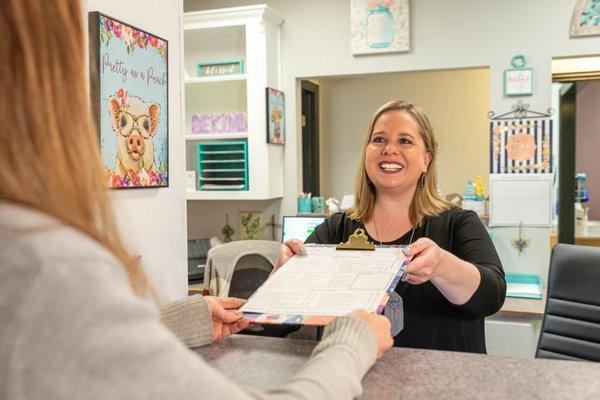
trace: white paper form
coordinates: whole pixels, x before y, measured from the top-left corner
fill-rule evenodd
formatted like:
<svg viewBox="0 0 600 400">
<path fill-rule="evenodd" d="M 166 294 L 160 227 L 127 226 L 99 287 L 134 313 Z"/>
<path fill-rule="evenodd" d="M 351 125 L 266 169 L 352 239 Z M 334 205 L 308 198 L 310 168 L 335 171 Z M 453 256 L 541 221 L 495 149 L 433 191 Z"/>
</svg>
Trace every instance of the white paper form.
<svg viewBox="0 0 600 400">
<path fill-rule="evenodd" d="M 373 312 L 381 305 L 388 289 L 403 273 L 405 259 L 400 247 L 378 247 L 373 251 L 347 250 L 336 250 L 334 246 L 306 245 L 307 256 L 294 256 L 255 292 L 241 310 L 246 313 L 277 314 L 304 316 L 339 316 L 347 314 L 357 309 Z"/>
<path fill-rule="evenodd" d="M 552 218 L 552 174 L 490 174 L 490 226 L 518 226 L 522 222 L 523 226 L 550 227 Z"/>
</svg>

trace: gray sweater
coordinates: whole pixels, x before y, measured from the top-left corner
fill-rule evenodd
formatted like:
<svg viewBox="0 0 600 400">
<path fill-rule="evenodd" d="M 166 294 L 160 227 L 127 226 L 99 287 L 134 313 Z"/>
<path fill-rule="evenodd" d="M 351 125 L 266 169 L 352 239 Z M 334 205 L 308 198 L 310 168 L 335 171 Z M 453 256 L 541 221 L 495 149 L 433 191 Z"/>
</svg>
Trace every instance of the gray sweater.
<svg viewBox="0 0 600 400">
<path fill-rule="evenodd" d="M 221 374 L 188 348 L 210 343 L 212 339 L 211 321 L 208 307 L 200 296 L 194 296 L 169 304 L 161 310 L 150 301 L 138 298 L 131 291 L 122 267 L 110 253 L 85 235 L 45 215 L 17 206 L 0 203 L 0 399 L 237 399 L 345 399 L 360 396 L 362 391 L 360 380 L 375 361 L 375 337 L 361 320 L 351 317 L 339 318 L 326 328 L 324 337 L 302 369 L 283 386 L 268 393 L 242 387 Z M 248 365 L 248 369 L 260 366 Z"/>
</svg>

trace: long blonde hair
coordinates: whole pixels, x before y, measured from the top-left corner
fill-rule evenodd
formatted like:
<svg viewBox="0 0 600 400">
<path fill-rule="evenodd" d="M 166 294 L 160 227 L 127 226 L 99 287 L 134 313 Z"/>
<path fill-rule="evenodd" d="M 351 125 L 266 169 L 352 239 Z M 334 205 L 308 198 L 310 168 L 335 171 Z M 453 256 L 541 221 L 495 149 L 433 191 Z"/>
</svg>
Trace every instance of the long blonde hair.
<svg viewBox="0 0 600 400">
<path fill-rule="evenodd" d="M 420 180 L 410 206 L 409 215 L 412 224 L 420 225 L 424 218 L 438 215 L 454 207 L 451 203 L 441 199 L 437 192 L 437 172 L 436 163 L 438 144 L 429 119 L 421 107 L 407 103 L 401 100 L 396 100 L 387 103 L 380 107 L 371 117 L 367 133 L 364 140 L 355 181 L 355 205 L 347 212 L 349 218 L 365 222 L 369 220 L 372 216 L 376 195 L 375 188 L 367 175 L 365 163 L 366 150 L 370 142 L 373 128 L 377 120 L 383 113 L 394 110 L 400 110 L 406 112 L 418 123 L 421 136 L 425 144 L 425 150 L 430 154 L 431 158 L 428 168 L 424 175 L 425 185 L 422 189 Z"/>
<path fill-rule="evenodd" d="M 133 291 L 138 296 L 155 298 L 154 292 L 143 269 L 136 258 L 132 257 L 123 246 L 116 226 L 104 180 L 97 135 L 91 121 L 84 57 L 84 48 L 87 42 L 84 36 L 80 2 L 69 0 L 3 0 L 0 4 L 0 54 L 3 60 L 0 64 L 0 182 L 0 201 L 15 203 L 41 211 L 88 235 L 114 254 L 123 265 Z"/>
</svg>

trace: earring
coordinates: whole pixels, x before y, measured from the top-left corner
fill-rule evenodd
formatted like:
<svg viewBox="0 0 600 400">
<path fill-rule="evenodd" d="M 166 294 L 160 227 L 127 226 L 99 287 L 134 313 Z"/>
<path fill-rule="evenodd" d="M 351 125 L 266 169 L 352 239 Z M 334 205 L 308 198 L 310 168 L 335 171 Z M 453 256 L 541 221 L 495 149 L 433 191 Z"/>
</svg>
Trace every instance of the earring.
<svg viewBox="0 0 600 400">
<path fill-rule="evenodd" d="M 423 189 L 425 188 L 425 173 L 422 173 L 420 180 L 420 184 L 422 190 Z"/>
</svg>

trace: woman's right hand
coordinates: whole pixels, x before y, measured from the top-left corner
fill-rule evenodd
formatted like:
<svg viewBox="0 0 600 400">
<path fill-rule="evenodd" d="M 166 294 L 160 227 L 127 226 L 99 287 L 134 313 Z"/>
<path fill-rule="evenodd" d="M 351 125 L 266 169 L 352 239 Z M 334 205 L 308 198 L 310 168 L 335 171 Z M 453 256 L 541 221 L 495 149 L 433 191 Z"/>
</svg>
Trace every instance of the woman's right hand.
<svg viewBox="0 0 600 400">
<path fill-rule="evenodd" d="M 306 255 L 306 250 L 302 241 L 298 239 L 291 239 L 284 242 L 280 247 L 277 260 L 276 261 L 275 267 L 271 273 L 272 275 L 286 262 L 295 255 Z"/>
<path fill-rule="evenodd" d="M 377 358 L 381 357 L 383 353 L 392 347 L 394 343 L 391 333 L 391 324 L 388 318 L 382 315 L 372 313 L 368 313 L 362 310 L 356 310 L 350 314 L 350 315 L 358 318 L 365 322 L 375 337 L 377 349 Z"/>
</svg>

